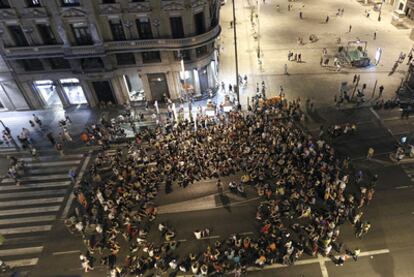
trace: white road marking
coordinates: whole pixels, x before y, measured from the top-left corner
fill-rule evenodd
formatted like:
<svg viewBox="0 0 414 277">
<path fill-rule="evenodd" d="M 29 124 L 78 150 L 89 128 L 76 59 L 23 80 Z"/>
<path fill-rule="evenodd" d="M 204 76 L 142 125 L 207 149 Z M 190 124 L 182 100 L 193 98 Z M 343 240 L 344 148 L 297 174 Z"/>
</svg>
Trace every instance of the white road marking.
<svg viewBox="0 0 414 277">
<path fill-rule="evenodd" d="M 50 198 L 30 199 L 22 200 L 18 200 L 10 201 L 0 202 L 0 207 L 7 207 L 24 206 L 29 205 L 42 204 L 59 203 L 63 201 L 64 197 L 54 197 Z"/>
<path fill-rule="evenodd" d="M 405 186 L 400 186 L 394 188 L 396 189 L 405 189 L 413 187 L 412 185 L 407 185 Z"/>
<path fill-rule="evenodd" d="M 370 256 L 384 254 L 390 253 L 390 250 L 388 249 L 381 249 L 379 250 L 375 250 L 371 251 L 361 252 L 359 256 L 362 257 L 366 256 Z"/>
<path fill-rule="evenodd" d="M 52 221 L 56 219 L 56 216 L 52 215 L 48 215 L 46 216 L 42 216 L 26 217 L 20 218 L 4 219 L 0 219 L 0 225 L 13 224 L 29 223 L 38 222 Z"/>
<path fill-rule="evenodd" d="M 39 188 L 59 187 L 63 187 L 68 186 L 71 184 L 71 181 L 62 181 L 62 182 L 42 183 L 20 184 L 22 185 L 18 186 L 14 185 L 16 184 L 10 185 L 0 185 L 0 191 L 22 190 L 28 189 Z"/>
<path fill-rule="evenodd" d="M 328 271 L 326 266 L 324 258 L 319 254 L 318 253 L 318 257 L 317 259 L 319 263 L 321 270 L 322 276 L 325 277 L 329 277 Z"/>
<path fill-rule="evenodd" d="M 55 252 L 51 254 L 54 256 L 62 255 L 73 254 L 79 253 L 82 251 L 78 250 L 72 250 L 70 251 Z"/>
<path fill-rule="evenodd" d="M 47 167 L 58 166 L 75 165 L 80 164 L 81 161 L 79 160 L 70 160 L 66 161 L 61 161 L 35 162 L 28 162 L 26 165 L 26 167 L 30 168 L 39 167 Z"/>
<path fill-rule="evenodd" d="M 88 165 L 91 158 L 89 154 L 84 161 L 82 165 L 81 169 L 76 179 L 76 181 L 74 187 L 78 186 L 82 179 L 86 169 L 87 165 Z M 63 211 L 62 214 L 61 218 L 63 219 L 67 218 L 67 216 L 68 214 L 73 201 L 74 201 L 75 197 L 76 196 L 72 193 L 71 193 Z"/>
<path fill-rule="evenodd" d="M 68 189 L 57 189 L 55 190 L 33 191 L 23 191 L 10 193 L 6 193 L 0 194 L 0 199 L 5 199 L 21 197 L 43 196 L 52 195 L 62 195 L 66 194 L 67 190 Z"/>
<path fill-rule="evenodd" d="M 34 258 L 30 259 L 25 259 L 9 261 L 5 261 L 5 262 L 9 267 L 13 268 L 20 267 L 33 266 L 37 264 L 39 259 L 40 258 Z"/>
<path fill-rule="evenodd" d="M 68 159 L 76 159 L 76 158 L 80 159 L 85 155 L 83 154 L 68 154 L 62 157 L 50 155 L 44 156 L 39 156 L 38 159 L 40 161 L 49 161 L 52 159 L 56 158 L 63 159 L 67 158 Z M 31 157 L 24 157 L 18 159 L 28 162 L 34 162 L 32 163 L 36 162 L 36 160 L 34 161 L 33 160 Z"/>
<path fill-rule="evenodd" d="M 203 240 L 216 239 L 221 237 L 218 235 L 214 235 L 216 236 L 209 236 L 203 237 L 197 240 Z"/>
<path fill-rule="evenodd" d="M 331 259 L 318 255 L 318 258 L 314 258 L 301 260 L 297 261 L 293 266 L 301 265 L 314 264 L 324 262 L 324 263 L 329 262 L 331 262 Z M 379 249 L 381 250 L 377 250 L 362 252 L 360 253 L 359 257 L 373 256 L 377 255 L 390 253 L 390 249 Z M 288 267 L 287 265 L 279 264 L 271 264 L 273 265 L 266 266 L 262 269 L 255 267 L 251 267 L 247 268 L 247 271 L 253 271 L 268 270 L 280 268 Z M 193 275 L 183 275 L 189 277 Z M 322 272 L 323 277 L 328 275 L 323 275 L 324 273 Z"/>
<path fill-rule="evenodd" d="M 39 247 L 34 247 L 18 248 L 10 249 L 0 250 L 0 255 L 1 257 L 19 255 L 34 254 L 42 252 L 44 247 L 42 246 L 37 246 Z"/>
<path fill-rule="evenodd" d="M 25 176 L 18 179 L 21 181 L 42 181 L 56 179 L 69 179 L 69 178 L 68 174 L 52 174 L 54 175 L 50 175 L 32 176 Z M 10 178 L 5 178 L 0 182 L 3 183 L 15 183 L 14 179 Z"/>
<path fill-rule="evenodd" d="M 18 215 L 25 214 L 45 213 L 50 212 L 55 212 L 59 210 L 60 208 L 60 206 L 48 206 L 46 207 L 41 207 L 33 208 L 27 209 L 29 208 L 18 209 L 4 210 L 0 210 L 0 216 Z M 4 219 L 5 222 L 8 219 Z"/>
<path fill-rule="evenodd" d="M 43 232 L 50 231 L 52 227 L 52 225 L 41 225 L 37 226 L 19 227 L 10 228 L 0 229 L 0 233 L 3 235 L 19 234 L 24 233 Z"/>
</svg>

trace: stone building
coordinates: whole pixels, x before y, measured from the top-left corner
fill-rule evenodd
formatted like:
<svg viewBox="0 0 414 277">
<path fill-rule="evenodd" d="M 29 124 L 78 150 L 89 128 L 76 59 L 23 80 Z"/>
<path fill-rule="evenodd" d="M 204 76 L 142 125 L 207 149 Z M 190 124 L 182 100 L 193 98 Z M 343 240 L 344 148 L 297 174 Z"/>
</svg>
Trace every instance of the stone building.
<svg viewBox="0 0 414 277">
<path fill-rule="evenodd" d="M 164 96 L 176 99 L 186 94 L 201 95 L 217 85 L 217 65 L 218 60 L 215 42 L 220 33 L 219 19 L 220 1 L 216 0 L 0 0 L 0 82 L 0 110 L 14 110 L 68 107 L 73 105 L 88 104 L 93 107 L 103 102 L 111 102 L 116 104 L 133 103 L 143 101 L 164 100 Z"/>
</svg>

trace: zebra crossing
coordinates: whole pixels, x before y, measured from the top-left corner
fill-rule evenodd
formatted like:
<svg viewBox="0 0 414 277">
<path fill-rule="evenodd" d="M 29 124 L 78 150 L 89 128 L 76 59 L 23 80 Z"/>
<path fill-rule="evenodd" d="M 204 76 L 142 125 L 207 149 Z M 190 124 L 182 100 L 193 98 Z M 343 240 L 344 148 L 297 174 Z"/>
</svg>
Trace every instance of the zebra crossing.
<svg viewBox="0 0 414 277">
<path fill-rule="evenodd" d="M 6 155 L 14 153 L 15 153 L 19 150 L 13 145 L 11 144 L 9 145 L 1 145 L 0 148 L 0 155 Z"/>
<path fill-rule="evenodd" d="M 0 233 L 5 239 L 4 243 L 0 247 L 0 259 L 13 268 L 24 270 L 36 265 L 44 248 L 44 243 L 49 231 L 51 231 L 53 222 L 60 217 L 63 204 L 72 185 L 68 172 L 71 168 L 76 167 L 78 171 L 82 164 L 86 162 L 83 154 L 71 154 L 63 156 L 50 155 L 40 156 L 38 160 L 32 161 L 31 157 L 20 158 L 25 161 L 25 167 L 24 172 L 20 176 L 21 185 L 17 187 L 13 179 L 6 177 L 0 180 Z"/>
</svg>

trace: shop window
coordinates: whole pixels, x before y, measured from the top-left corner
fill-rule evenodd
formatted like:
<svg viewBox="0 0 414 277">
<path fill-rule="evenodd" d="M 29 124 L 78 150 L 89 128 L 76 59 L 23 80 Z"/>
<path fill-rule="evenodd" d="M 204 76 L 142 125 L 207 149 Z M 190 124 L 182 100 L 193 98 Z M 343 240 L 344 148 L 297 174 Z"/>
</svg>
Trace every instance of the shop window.
<svg viewBox="0 0 414 277">
<path fill-rule="evenodd" d="M 83 58 L 85 59 L 81 59 L 81 65 L 82 69 L 86 70 L 99 69 L 103 70 L 104 69 L 104 65 L 102 59 L 100 58 Z"/>
<path fill-rule="evenodd" d="M 111 20 L 109 21 L 111 32 L 112 32 L 113 40 L 118 41 L 126 40 L 122 22 L 118 19 L 119 20 Z"/>
<path fill-rule="evenodd" d="M 22 59 L 24 60 L 19 60 L 20 64 L 21 64 L 25 71 L 39 71 L 44 70 L 44 68 L 42 62 L 38 59 Z"/>
<path fill-rule="evenodd" d="M 116 54 L 117 64 L 120 65 L 132 65 L 136 64 L 135 57 L 136 56 L 132 53 L 122 53 L 120 54 Z"/>
<path fill-rule="evenodd" d="M 204 16 L 203 12 L 201 12 L 194 15 L 194 21 L 195 31 L 196 35 L 204 34 L 205 30 Z"/>
<path fill-rule="evenodd" d="M 140 39 L 152 39 L 153 37 L 151 25 L 150 20 L 149 18 L 140 18 L 136 20 L 137 27 Z"/>
<path fill-rule="evenodd" d="M 197 57 L 201 57 L 207 54 L 208 52 L 207 46 L 204 46 L 196 48 L 196 55 Z"/>
<path fill-rule="evenodd" d="M 56 87 L 56 86 L 52 80 L 38 80 L 33 83 L 34 86 L 40 96 L 43 100 L 45 105 L 49 107 L 54 106 L 62 106 L 62 103 L 57 92 Z"/>
<path fill-rule="evenodd" d="M 137 73 L 132 73 L 134 74 L 127 74 L 123 75 L 123 78 L 128 91 L 129 99 L 132 101 L 145 101 L 145 93 L 144 93 L 142 81 L 140 77 Z"/>
<path fill-rule="evenodd" d="M 44 44 L 49 44 L 47 45 L 56 44 L 57 42 L 55 36 L 50 26 L 46 24 L 37 24 L 37 28 L 42 39 Z"/>
<path fill-rule="evenodd" d="M 10 6 L 7 0 L 0 0 L 0 9 L 5 9 L 10 8 Z"/>
<path fill-rule="evenodd" d="M 26 3 L 28 7 L 39 7 L 41 6 L 40 1 L 41 0 L 26 0 Z"/>
<path fill-rule="evenodd" d="M 66 69 L 71 68 L 70 64 L 66 59 L 62 58 L 50 58 L 48 59 L 52 69 Z"/>
<path fill-rule="evenodd" d="M 8 28 L 11 36 L 16 46 L 28 46 L 28 42 L 23 32 L 21 27 L 17 25 L 9 25 Z"/>
<path fill-rule="evenodd" d="M 72 31 L 77 44 L 80 45 L 89 45 L 93 44 L 92 38 L 88 27 L 86 23 L 73 23 L 75 24 L 71 24 Z"/>
<path fill-rule="evenodd" d="M 179 51 L 174 51 L 174 57 L 176 61 L 180 61 L 182 59 L 185 61 L 190 61 L 191 59 L 191 54 L 190 50 L 181 50 Z"/>
<path fill-rule="evenodd" d="M 62 5 L 63 6 L 80 6 L 80 0 L 63 0 L 61 1 Z"/>
<path fill-rule="evenodd" d="M 158 51 L 151 51 L 147 52 L 142 52 L 142 57 L 143 63 L 152 63 L 161 62 L 160 52 Z"/>
<path fill-rule="evenodd" d="M 74 78 L 70 78 L 66 79 L 60 79 L 60 82 L 64 91 L 64 92 L 68 99 L 70 104 L 74 105 L 81 104 L 86 104 L 87 100 L 84 94 L 84 92 L 82 88 L 78 79 Z"/>
</svg>

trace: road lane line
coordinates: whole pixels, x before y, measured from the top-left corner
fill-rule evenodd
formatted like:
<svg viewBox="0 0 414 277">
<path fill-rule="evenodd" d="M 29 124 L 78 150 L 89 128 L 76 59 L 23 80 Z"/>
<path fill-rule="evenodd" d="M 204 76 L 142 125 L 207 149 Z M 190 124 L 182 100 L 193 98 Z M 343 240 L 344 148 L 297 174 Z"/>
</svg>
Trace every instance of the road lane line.
<svg viewBox="0 0 414 277">
<path fill-rule="evenodd" d="M 411 185 L 408 185 L 404 186 L 400 186 L 394 188 L 396 189 L 405 189 L 410 188 L 413 186 Z"/>
<path fill-rule="evenodd" d="M 44 247 L 42 246 L 39 246 L 35 247 L 17 248 L 10 249 L 0 250 L 0 255 L 1 257 L 18 255 L 35 254 L 40 253 L 42 252 Z"/>
<path fill-rule="evenodd" d="M 63 255 L 72 254 L 80 253 L 82 251 L 78 250 L 72 250 L 68 251 L 56 252 L 52 253 L 53 256 Z"/>
<path fill-rule="evenodd" d="M 46 206 L 48 207 L 29 208 L 31 209 L 26 208 L 18 209 L 4 210 L 0 210 L 0 216 L 18 215 L 25 214 L 45 213 L 50 212 L 55 212 L 59 210 L 60 208 L 60 206 Z M 7 219 L 3 219 L 3 220 L 5 223 Z"/>
<path fill-rule="evenodd" d="M 5 261 L 5 262 L 9 267 L 13 268 L 20 267 L 33 266 L 37 264 L 39 259 L 40 258 L 34 258 L 30 259 L 23 259 L 19 260 Z"/>
<path fill-rule="evenodd" d="M 78 186 L 80 182 L 81 182 L 87 166 L 88 165 L 91 158 L 89 154 L 84 161 L 82 165 L 81 169 L 76 179 L 76 181 L 74 187 Z M 74 201 L 75 197 L 74 193 L 72 192 L 71 192 L 61 216 L 62 219 L 66 219 L 73 201 Z"/>
<path fill-rule="evenodd" d="M 318 257 L 317 259 L 319 263 L 321 271 L 323 277 L 329 277 L 328 271 L 326 266 L 324 258 L 319 254 L 318 253 Z"/>
<path fill-rule="evenodd" d="M 366 256 L 370 256 L 384 254 L 390 253 L 390 250 L 388 249 L 382 249 L 378 250 L 375 250 L 363 252 L 361 252 L 359 256 L 362 257 Z"/>
</svg>

